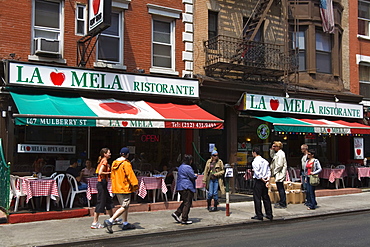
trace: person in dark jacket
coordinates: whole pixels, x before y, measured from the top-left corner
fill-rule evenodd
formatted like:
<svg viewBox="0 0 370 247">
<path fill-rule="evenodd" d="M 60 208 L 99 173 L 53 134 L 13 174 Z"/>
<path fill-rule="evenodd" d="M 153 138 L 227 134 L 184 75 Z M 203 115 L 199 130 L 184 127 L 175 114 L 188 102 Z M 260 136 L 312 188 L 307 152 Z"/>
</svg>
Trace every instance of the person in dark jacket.
<svg viewBox="0 0 370 247">
<path fill-rule="evenodd" d="M 185 154 L 182 163 L 178 169 L 178 173 L 176 189 L 180 194 L 183 201 L 178 208 L 173 214 L 172 212 L 172 217 L 178 222 L 182 224 L 192 224 L 192 221 L 188 220 L 188 215 L 190 211 L 190 208 L 192 205 L 193 198 L 196 191 L 195 180 L 197 179 L 197 175 L 195 174 L 193 169 L 191 166 L 193 159 L 192 155 Z M 181 220 L 180 218 L 181 215 Z"/>
</svg>

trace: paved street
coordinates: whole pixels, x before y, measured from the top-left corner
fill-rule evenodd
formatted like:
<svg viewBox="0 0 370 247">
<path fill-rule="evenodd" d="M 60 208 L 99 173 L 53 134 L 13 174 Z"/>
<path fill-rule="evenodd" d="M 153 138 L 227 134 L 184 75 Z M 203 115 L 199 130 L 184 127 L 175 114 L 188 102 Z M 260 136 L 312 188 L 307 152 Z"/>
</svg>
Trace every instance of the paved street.
<svg viewBox="0 0 370 247">
<path fill-rule="evenodd" d="M 136 225 L 137 229 L 128 231 L 120 231 L 117 225 L 113 227 L 114 233 L 109 235 L 105 229 L 90 229 L 90 225 L 92 221 L 92 217 L 73 218 L 69 219 L 44 221 L 25 223 L 0 225 L 1 241 L 0 246 L 38 246 L 56 244 L 64 244 L 83 241 L 94 241 L 104 239 L 112 239 L 122 237 L 126 238 L 131 236 L 135 239 L 141 239 L 144 235 L 157 236 L 165 236 L 164 233 L 174 233 L 184 232 L 184 234 L 189 230 L 193 232 L 219 226 L 223 227 L 228 226 L 244 224 L 249 228 L 248 232 L 256 226 L 260 225 L 249 218 L 254 215 L 253 202 L 239 202 L 230 204 L 231 215 L 229 217 L 225 216 L 225 204 L 220 205 L 221 211 L 210 213 L 204 208 L 192 208 L 189 217 L 194 223 L 191 225 L 181 225 L 175 222 L 171 216 L 172 210 L 155 211 L 147 212 L 139 212 L 129 214 L 129 221 Z M 283 222 L 292 222 L 291 220 L 301 219 L 304 221 L 316 216 L 323 216 L 354 211 L 370 211 L 370 192 L 363 192 L 363 193 L 334 196 L 321 197 L 317 198 L 319 208 L 315 210 L 307 210 L 303 204 L 289 204 L 288 209 L 280 209 L 274 210 L 274 220 L 273 225 Z M 264 221 L 261 225 L 268 227 L 271 222 Z M 108 216 L 101 216 L 100 221 L 101 223 Z M 347 223 L 343 223 L 343 228 L 348 230 Z"/>
<path fill-rule="evenodd" d="M 188 246 L 192 244 L 199 246 L 211 247 L 224 246 L 264 246 L 268 247 L 279 246 L 367 246 L 370 241 L 370 212 L 361 212 L 359 213 L 350 213 L 331 216 L 323 216 L 315 218 L 305 219 L 299 219 L 290 221 L 260 222 L 256 222 L 256 224 L 241 224 L 229 226 L 219 226 L 215 228 L 209 228 L 199 229 L 192 231 L 180 231 L 163 234 L 155 234 L 139 236 L 123 237 L 97 240 L 80 244 L 73 243 L 65 246 L 87 247 L 88 246 L 117 246 L 121 245 L 130 246 Z"/>
</svg>

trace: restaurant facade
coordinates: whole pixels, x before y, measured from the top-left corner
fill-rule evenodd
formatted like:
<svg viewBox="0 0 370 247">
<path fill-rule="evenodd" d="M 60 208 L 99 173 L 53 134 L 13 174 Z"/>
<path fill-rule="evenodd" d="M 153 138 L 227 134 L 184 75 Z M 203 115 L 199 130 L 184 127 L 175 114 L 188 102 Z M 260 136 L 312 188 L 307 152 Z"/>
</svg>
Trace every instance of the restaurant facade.
<svg viewBox="0 0 370 247">
<path fill-rule="evenodd" d="M 210 129 L 220 132 L 223 127 L 223 120 L 217 117 L 195 104 L 199 99 L 199 88 L 198 80 L 193 79 L 117 73 L 72 67 L 46 65 L 13 61 L 2 62 L 4 83 L 1 95 L 3 111 L 1 129 L 5 149 L 6 159 L 13 164 L 12 171 L 17 172 L 31 171 L 33 161 L 40 156 L 57 171 L 63 171 L 68 167 L 70 159 L 78 159 L 80 166 L 87 159 L 97 160 L 101 148 L 106 147 L 111 149 L 113 158 L 118 157 L 120 148 L 127 145 L 130 149 L 130 159 L 140 158 L 144 170 L 162 170 L 165 165 L 169 167 L 178 166 L 183 153 L 195 153 L 200 145 L 202 131 Z"/>
</svg>

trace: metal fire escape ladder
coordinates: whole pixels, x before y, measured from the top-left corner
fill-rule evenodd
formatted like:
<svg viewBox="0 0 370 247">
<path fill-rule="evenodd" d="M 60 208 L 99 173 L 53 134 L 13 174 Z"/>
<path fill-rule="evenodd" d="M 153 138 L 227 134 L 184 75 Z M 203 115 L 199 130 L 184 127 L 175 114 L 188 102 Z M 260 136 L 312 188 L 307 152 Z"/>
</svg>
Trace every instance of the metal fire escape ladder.
<svg viewBox="0 0 370 247">
<path fill-rule="evenodd" d="M 257 33 L 266 17 L 269 10 L 274 0 L 258 0 L 258 1 L 249 18 L 243 29 L 243 37 L 245 41 L 253 41 L 256 36 Z"/>
</svg>

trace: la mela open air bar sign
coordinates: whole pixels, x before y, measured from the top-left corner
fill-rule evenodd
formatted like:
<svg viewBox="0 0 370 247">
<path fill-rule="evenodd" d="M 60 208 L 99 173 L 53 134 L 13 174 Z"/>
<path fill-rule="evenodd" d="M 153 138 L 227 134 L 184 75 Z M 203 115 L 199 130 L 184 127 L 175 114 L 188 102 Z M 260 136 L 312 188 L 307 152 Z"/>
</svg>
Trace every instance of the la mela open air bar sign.
<svg viewBox="0 0 370 247">
<path fill-rule="evenodd" d="M 305 99 L 300 99 L 280 97 L 271 96 L 265 95 L 249 94 L 245 94 L 245 100 L 243 110 L 251 110 L 273 112 L 283 113 L 304 114 L 308 115 L 341 117 L 350 118 L 363 118 L 363 105 L 350 104 L 331 102 L 317 101 Z"/>
<path fill-rule="evenodd" d="M 12 62 L 9 61 L 8 68 L 8 83 L 13 84 L 40 87 L 46 87 L 66 89 L 96 90 L 113 91 L 120 91 L 129 93 L 146 94 L 193 98 L 199 98 L 199 86 L 197 80 L 174 78 L 156 77 L 139 75 L 111 73 L 107 72 L 67 67 L 54 67 L 31 64 Z"/>
</svg>

